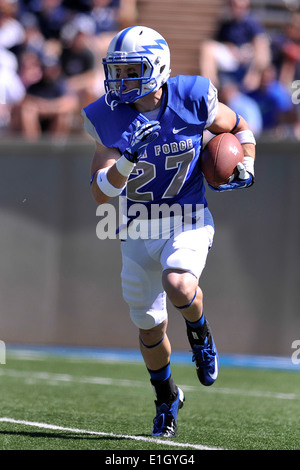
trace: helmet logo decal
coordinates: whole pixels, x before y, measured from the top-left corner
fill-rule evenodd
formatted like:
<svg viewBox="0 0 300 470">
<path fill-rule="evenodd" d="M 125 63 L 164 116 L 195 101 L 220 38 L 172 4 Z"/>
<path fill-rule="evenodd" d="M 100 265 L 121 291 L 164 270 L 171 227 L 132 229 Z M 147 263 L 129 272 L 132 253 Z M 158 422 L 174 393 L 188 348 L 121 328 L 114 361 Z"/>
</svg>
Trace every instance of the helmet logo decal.
<svg viewBox="0 0 300 470">
<path fill-rule="evenodd" d="M 149 54 L 153 54 L 152 50 L 150 49 L 158 49 L 163 50 L 162 44 L 163 45 L 167 45 L 167 42 L 163 39 L 158 39 L 154 41 L 157 44 L 147 45 L 143 45 L 142 47 L 145 52 Z"/>
</svg>

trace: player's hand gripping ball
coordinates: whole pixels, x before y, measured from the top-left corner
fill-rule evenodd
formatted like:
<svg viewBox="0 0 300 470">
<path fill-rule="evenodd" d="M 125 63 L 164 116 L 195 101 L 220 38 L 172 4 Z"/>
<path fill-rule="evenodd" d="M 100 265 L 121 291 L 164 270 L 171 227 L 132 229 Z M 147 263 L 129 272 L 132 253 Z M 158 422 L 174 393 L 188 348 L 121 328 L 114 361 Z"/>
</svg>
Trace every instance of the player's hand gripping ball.
<svg viewBox="0 0 300 470">
<path fill-rule="evenodd" d="M 212 138 L 208 143 L 202 153 L 201 164 L 201 168 L 206 180 L 211 188 L 218 191 L 232 190 L 250 186 L 253 184 L 253 176 L 247 172 L 243 164 L 244 156 L 243 150 L 241 145 L 237 138 L 232 133 L 222 133 Z"/>
</svg>

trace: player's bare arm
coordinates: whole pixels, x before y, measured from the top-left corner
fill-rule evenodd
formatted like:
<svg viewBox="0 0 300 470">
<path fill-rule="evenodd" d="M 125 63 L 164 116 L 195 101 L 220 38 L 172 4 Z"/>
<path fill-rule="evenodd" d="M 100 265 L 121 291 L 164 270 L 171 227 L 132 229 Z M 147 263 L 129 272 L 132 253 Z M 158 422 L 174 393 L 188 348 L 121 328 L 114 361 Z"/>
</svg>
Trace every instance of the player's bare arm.
<svg viewBox="0 0 300 470">
<path fill-rule="evenodd" d="M 224 104 L 219 102 L 216 116 L 212 124 L 207 129 L 214 135 L 222 133 L 230 133 L 234 134 L 242 146 L 244 155 L 243 162 L 239 162 L 236 167 L 228 184 L 223 184 L 217 187 L 212 187 L 212 189 L 219 191 L 223 191 L 243 188 L 252 186 L 254 182 L 254 171 L 255 149 L 256 142 L 252 131 L 248 127 L 248 125 L 244 118 Z"/>
<path fill-rule="evenodd" d="M 224 104 L 219 102 L 217 114 L 215 119 L 212 125 L 207 129 L 214 134 L 218 134 L 224 132 L 232 132 L 237 135 L 240 132 L 249 131 L 248 124 L 242 116 L 239 116 L 239 121 L 237 124 L 237 116 L 234 111 Z M 255 159 L 255 144 L 250 142 L 241 142 L 243 149 L 245 155 L 250 156 Z"/>
<path fill-rule="evenodd" d="M 103 192 L 100 188 L 97 182 L 99 173 L 103 169 L 109 168 L 106 175 L 108 181 L 114 188 L 123 188 L 126 183 L 127 178 L 120 174 L 116 167 L 116 161 L 121 157 L 118 151 L 112 149 L 108 149 L 98 143 L 97 145 L 91 167 L 91 174 L 92 180 L 91 187 L 92 193 L 94 198 L 98 204 L 102 204 L 108 201 L 111 197 Z"/>
</svg>

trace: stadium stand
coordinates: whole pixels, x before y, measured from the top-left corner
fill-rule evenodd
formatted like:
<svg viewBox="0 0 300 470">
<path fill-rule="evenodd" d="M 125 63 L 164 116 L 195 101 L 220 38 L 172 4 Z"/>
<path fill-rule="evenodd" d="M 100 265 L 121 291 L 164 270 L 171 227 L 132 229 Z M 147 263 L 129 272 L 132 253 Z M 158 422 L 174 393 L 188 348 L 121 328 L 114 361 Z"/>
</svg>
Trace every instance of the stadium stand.
<svg viewBox="0 0 300 470">
<path fill-rule="evenodd" d="M 90 29 L 90 34 L 84 40 L 87 49 L 80 55 L 81 71 L 77 73 L 75 68 L 66 82 L 68 90 L 78 95 L 78 102 L 73 111 L 74 115 L 68 132 L 77 134 L 81 132 L 80 108 L 88 101 L 95 99 L 103 93 L 103 75 L 100 57 L 104 55 L 110 39 L 117 30 L 135 24 L 143 24 L 158 30 L 167 40 L 172 51 L 172 74 L 199 74 L 199 47 L 206 39 L 213 38 L 226 7 L 226 0 L 213 0 L 209 1 L 189 0 L 184 3 L 180 0 L 118 0 L 78 0 L 74 2 L 53 0 L 23 0 L 18 2 L 13 0 L 0 0 L 0 64 L 1 68 L 0 81 L 0 135 L 22 134 L 17 111 L 28 91 L 29 84 L 27 80 L 37 80 L 40 67 L 37 59 L 44 60 L 44 48 L 53 52 L 66 55 L 65 38 L 73 31 L 68 27 L 76 22 L 76 26 L 82 34 L 86 34 L 84 21 L 87 16 L 95 21 L 95 30 Z M 291 79 L 298 80 L 300 76 L 300 56 L 296 58 L 291 69 L 289 59 L 282 72 L 282 52 L 280 40 L 288 35 L 287 28 L 300 9 L 299 0 L 252 0 L 252 10 L 266 29 L 271 44 L 276 46 L 272 51 L 276 60 L 275 64 L 277 76 L 290 96 Z M 288 123 L 299 126 L 299 110 L 294 108 Z M 14 83 L 15 92 L 9 94 L 8 83 Z M 35 62 L 34 69 L 25 71 L 25 66 Z M 89 85 L 87 91 L 84 86 L 87 76 Z M 295 40 L 299 48 L 300 37 Z M 299 135 L 295 130 L 291 137 Z M 91 70 L 84 69 L 84 60 L 86 68 L 90 67 Z M 38 57 L 34 59 L 34 52 Z"/>
</svg>

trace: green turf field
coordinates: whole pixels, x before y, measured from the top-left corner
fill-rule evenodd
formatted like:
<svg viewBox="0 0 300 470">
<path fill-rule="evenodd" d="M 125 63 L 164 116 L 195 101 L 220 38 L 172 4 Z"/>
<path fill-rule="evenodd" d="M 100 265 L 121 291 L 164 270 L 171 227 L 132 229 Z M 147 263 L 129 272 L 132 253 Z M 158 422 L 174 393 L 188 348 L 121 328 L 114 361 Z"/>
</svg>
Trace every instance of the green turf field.
<svg viewBox="0 0 300 470">
<path fill-rule="evenodd" d="M 212 387 L 206 388 L 199 384 L 193 364 L 173 364 L 173 377 L 185 392 L 186 402 L 178 417 L 178 436 L 172 440 L 163 440 L 151 437 L 152 421 L 155 413 L 154 395 L 143 363 L 116 362 L 67 357 L 42 356 L 28 358 L 7 355 L 6 364 L 0 364 L 0 450 L 169 450 L 197 450 L 214 448 L 238 450 L 300 450 L 299 412 L 300 406 L 299 372 L 292 372 L 221 367 L 219 379 Z"/>
</svg>

